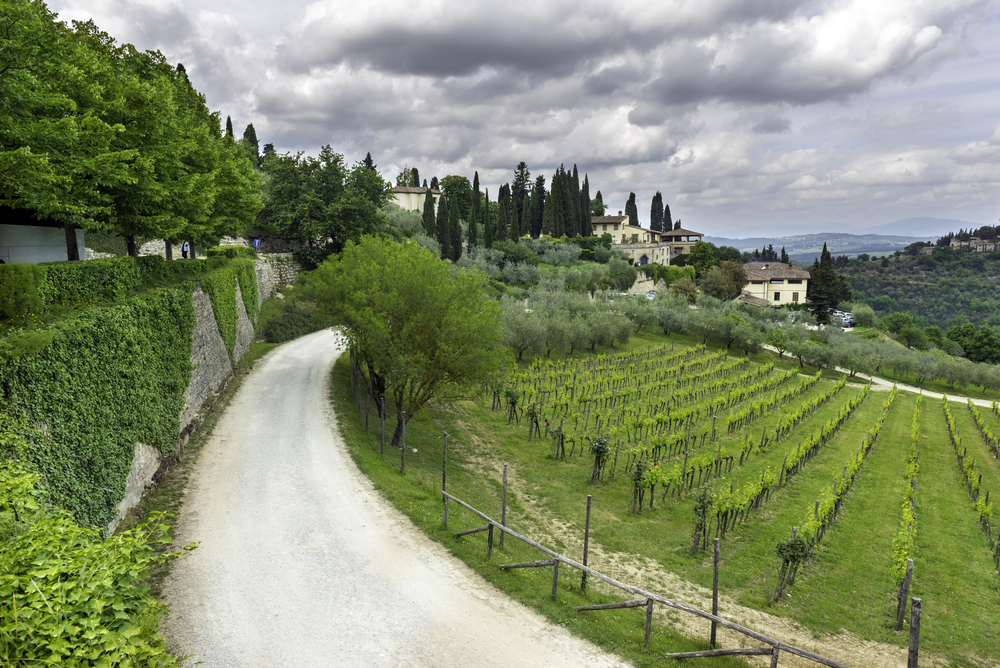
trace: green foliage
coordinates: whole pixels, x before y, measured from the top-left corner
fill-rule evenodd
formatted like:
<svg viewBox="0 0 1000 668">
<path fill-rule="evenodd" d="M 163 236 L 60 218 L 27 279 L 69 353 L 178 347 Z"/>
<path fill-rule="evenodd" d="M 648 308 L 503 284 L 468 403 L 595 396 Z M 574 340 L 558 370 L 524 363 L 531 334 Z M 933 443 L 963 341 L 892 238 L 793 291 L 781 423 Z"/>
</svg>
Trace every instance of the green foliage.
<svg viewBox="0 0 1000 668">
<path fill-rule="evenodd" d="M 812 553 L 812 547 L 801 535 L 794 538 L 787 539 L 776 542 L 775 550 L 779 558 L 784 562 L 790 564 L 800 564 L 810 557 Z"/>
<path fill-rule="evenodd" d="M 165 642 L 157 632 L 158 619 L 168 611 L 150 595 L 144 578 L 150 567 L 179 557 L 181 552 L 155 553 L 154 545 L 170 541 L 164 515 L 154 515 L 147 523 L 103 541 L 97 532 L 77 526 L 67 514 L 60 513 L 32 522 L 24 532 L 0 545 L 0 660 L 6 665 L 55 665 L 81 668 L 103 664 L 126 667 L 177 666 L 177 659 L 167 652 Z M 30 494 L 30 484 L 12 488 L 0 472 L 0 488 L 9 497 L 0 501 L 9 505 L 11 496 Z"/>
<path fill-rule="evenodd" d="M 232 245 L 228 246 L 217 246 L 206 250 L 206 256 L 210 258 L 215 257 L 223 257 L 231 259 L 238 258 L 256 258 L 257 254 L 253 247 Z"/>
<path fill-rule="evenodd" d="M 28 315 L 40 313 L 45 305 L 43 296 L 45 271 L 41 266 L 29 264 L 2 264 L 0 268 L 0 324 L 16 319 L 22 319 Z"/>
</svg>

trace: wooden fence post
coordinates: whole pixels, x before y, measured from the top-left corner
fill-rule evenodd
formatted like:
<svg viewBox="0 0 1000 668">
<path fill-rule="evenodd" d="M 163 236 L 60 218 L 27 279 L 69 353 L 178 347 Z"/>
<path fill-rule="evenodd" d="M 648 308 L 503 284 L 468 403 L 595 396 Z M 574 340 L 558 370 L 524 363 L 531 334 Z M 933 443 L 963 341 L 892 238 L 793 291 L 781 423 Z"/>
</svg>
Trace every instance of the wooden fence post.
<svg viewBox="0 0 1000 668">
<path fill-rule="evenodd" d="M 588 562 L 589 538 L 589 532 L 591 512 L 592 495 L 587 495 L 587 502 L 586 518 L 585 531 L 582 562 L 585 567 Z M 583 570 L 581 578 L 581 590 L 586 590 L 587 578 L 587 572 Z"/>
<path fill-rule="evenodd" d="M 491 522 L 488 526 L 488 538 L 487 553 L 487 557 L 490 558 L 492 554 L 493 544 L 494 525 Z"/>
<path fill-rule="evenodd" d="M 718 616 L 718 596 L 719 574 L 720 542 L 719 538 L 714 538 L 714 545 L 713 583 L 712 612 L 713 615 Z M 717 626 L 717 622 L 711 621 L 710 649 L 716 648 Z"/>
<path fill-rule="evenodd" d="M 401 475 L 405 474 L 405 452 L 406 448 L 405 443 L 406 421 L 406 415 L 405 410 L 402 414 L 402 420 L 401 443 L 400 442 L 401 450 Z"/>
<path fill-rule="evenodd" d="M 907 605 L 908 595 L 910 585 L 912 577 L 913 563 L 913 559 L 908 559 L 905 576 L 898 593 L 897 617 L 896 624 L 896 632 L 902 631 L 905 613 Z"/>
<path fill-rule="evenodd" d="M 555 598 L 557 594 L 558 577 L 559 565 L 559 560 L 555 558 L 553 565 L 553 574 L 552 593 L 552 597 Z"/>
<path fill-rule="evenodd" d="M 775 645 L 772 649 L 770 668 L 777 668 L 778 664 L 779 652 L 779 648 Z"/>
<path fill-rule="evenodd" d="M 653 599 L 647 599 L 646 606 L 645 644 L 647 648 L 650 643 L 654 601 Z"/>
<path fill-rule="evenodd" d="M 384 396 L 379 399 L 380 409 L 380 455 L 384 455 L 385 415 L 385 401 Z"/>
<path fill-rule="evenodd" d="M 448 433 L 444 431 L 443 438 L 443 449 L 442 472 L 442 495 L 444 503 L 444 527 L 447 528 L 449 505 L 449 499 L 444 493 L 446 492 L 447 472 L 447 445 Z"/>
<path fill-rule="evenodd" d="M 501 525 L 506 527 L 506 509 L 507 487 L 507 478 L 508 464 L 505 462 L 503 470 L 503 481 L 502 504 Z M 500 547 L 504 548 L 504 540 L 505 532 L 501 531 L 500 536 Z"/>
<path fill-rule="evenodd" d="M 910 632 L 907 668 L 918 668 L 919 637 L 921 613 L 922 599 L 914 597 L 911 604 L 911 613 Z"/>
</svg>

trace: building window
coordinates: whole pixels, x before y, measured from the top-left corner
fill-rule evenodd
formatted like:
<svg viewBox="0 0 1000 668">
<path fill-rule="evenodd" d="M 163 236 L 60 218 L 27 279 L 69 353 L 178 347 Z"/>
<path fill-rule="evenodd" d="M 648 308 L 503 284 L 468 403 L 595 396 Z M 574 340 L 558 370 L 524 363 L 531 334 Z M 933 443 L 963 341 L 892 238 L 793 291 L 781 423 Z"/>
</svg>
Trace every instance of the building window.
<svg viewBox="0 0 1000 668">
<path fill-rule="evenodd" d="M 782 279 L 770 279 L 769 283 L 772 284 L 784 284 L 784 280 Z"/>
<path fill-rule="evenodd" d="M 763 285 L 764 281 L 762 280 L 754 280 L 750 282 L 755 285 Z"/>
<path fill-rule="evenodd" d="M 774 292 L 773 295 L 773 301 L 778 302 L 776 301 L 780 301 L 780 292 Z"/>
<path fill-rule="evenodd" d="M 787 282 L 789 284 L 794 284 L 798 285 L 802 283 L 802 279 L 788 279 Z"/>
<path fill-rule="evenodd" d="M 614 224 L 613 227 L 614 231 L 617 231 L 618 229 L 618 224 Z"/>
<path fill-rule="evenodd" d="M 607 231 L 607 226 L 605 223 L 602 227 L 602 231 Z"/>
<path fill-rule="evenodd" d="M 792 295 L 792 301 L 794 302 L 798 302 L 799 300 L 799 293 L 797 292 L 793 292 Z"/>
</svg>

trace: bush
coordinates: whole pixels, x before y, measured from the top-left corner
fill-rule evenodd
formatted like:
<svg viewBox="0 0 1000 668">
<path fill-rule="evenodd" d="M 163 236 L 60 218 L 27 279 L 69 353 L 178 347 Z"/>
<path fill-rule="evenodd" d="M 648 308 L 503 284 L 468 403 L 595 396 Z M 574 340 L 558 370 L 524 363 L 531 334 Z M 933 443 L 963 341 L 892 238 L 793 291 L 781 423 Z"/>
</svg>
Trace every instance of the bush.
<svg viewBox="0 0 1000 668">
<path fill-rule="evenodd" d="M 288 304 L 284 304 L 279 312 L 271 316 L 261 328 L 259 333 L 262 338 L 271 343 L 279 343 L 295 339 L 323 328 L 318 326 L 311 315 Z"/>
<path fill-rule="evenodd" d="M 24 318 L 33 314 L 40 314 L 44 307 L 44 299 L 43 295 L 45 274 L 45 270 L 40 266 L 31 264 L 2 264 L 0 268 L 0 325 L 8 324 L 13 319 Z"/>
<path fill-rule="evenodd" d="M 396 230 L 401 237 L 411 238 L 416 235 L 424 233 L 422 213 L 418 211 L 408 211 L 394 205 L 388 205 L 379 210 L 384 223 L 389 229 L 390 233 Z"/>
<path fill-rule="evenodd" d="M 538 256 L 529 248 L 525 246 L 509 240 L 495 241 L 491 249 L 502 253 L 503 259 L 501 268 L 505 268 L 508 264 L 527 264 L 533 266 L 537 265 L 539 261 Z"/>
<path fill-rule="evenodd" d="M 252 247 L 231 245 L 229 246 L 219 246 L 207 249 L 206 256 L 210 258 L 215 257 L 225 257 L 230 259 L 241 258 L 257 258 L 256 250 Z"/>
<path fill-rule="evenodd" d="M 540 270 L 536 267 L 527 263 L 508 263 L 503 270 L 503 279 L 507 284 L 512 285 L 537 284 L 540 277 Z"/>
</svg>

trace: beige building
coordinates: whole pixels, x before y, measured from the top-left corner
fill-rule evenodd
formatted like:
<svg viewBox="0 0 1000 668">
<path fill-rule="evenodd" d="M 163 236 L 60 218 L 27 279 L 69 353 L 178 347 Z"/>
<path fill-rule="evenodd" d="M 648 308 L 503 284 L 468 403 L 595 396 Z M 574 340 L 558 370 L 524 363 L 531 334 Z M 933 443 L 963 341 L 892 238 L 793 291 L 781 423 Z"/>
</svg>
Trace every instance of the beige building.
<svg viewBox="0 0 1000 668">
<path fill-rule="evenodd" d="M 631 224 L 628 216 L 619 211 L 618 216 L 604 216 L 591 218 L 593 236 L 601 236 L 606 233 L 610 234 L 616 247 L 630 255 L 634 261 L 642 265 L 650 263 L 666 265 L 671 263 L 671 259 L 681 254 L 689 254 L 695 243 L 703 238 L 703 234 L 684 229 L 661 231 L 655 231 Z"/>
<path fill-rule="evenodd" d="M 957 238 L 950 239 L 950 246 L 954 248 L 967 248 L 975 252 L 992 252 L 998 250 L 998 244 L 996 240 L 986 240 L 976 237 L 972 237 L 968 240 L 963 241 Z"/>
<path fill-rule="evenodd" d="M 778 306 L 794 303 L 805 303 L 806 295 L 810 273 L 792 265 L 776 262 L 751 262 L 744 265 L 749 282 L 743 291 L 750 296 L 763 301 L 772 306 Z"/>
<path fill-rule="evenodd" d="M 395 186 L 392 191 L 395 204 L 407 211 L 423 211 L 428 187 L 413 187 Z M 434 201 L 436 214 L 439 202 L 442 195 L 441 191 L 435 189 L 431 191 Z"/>
</svg>

